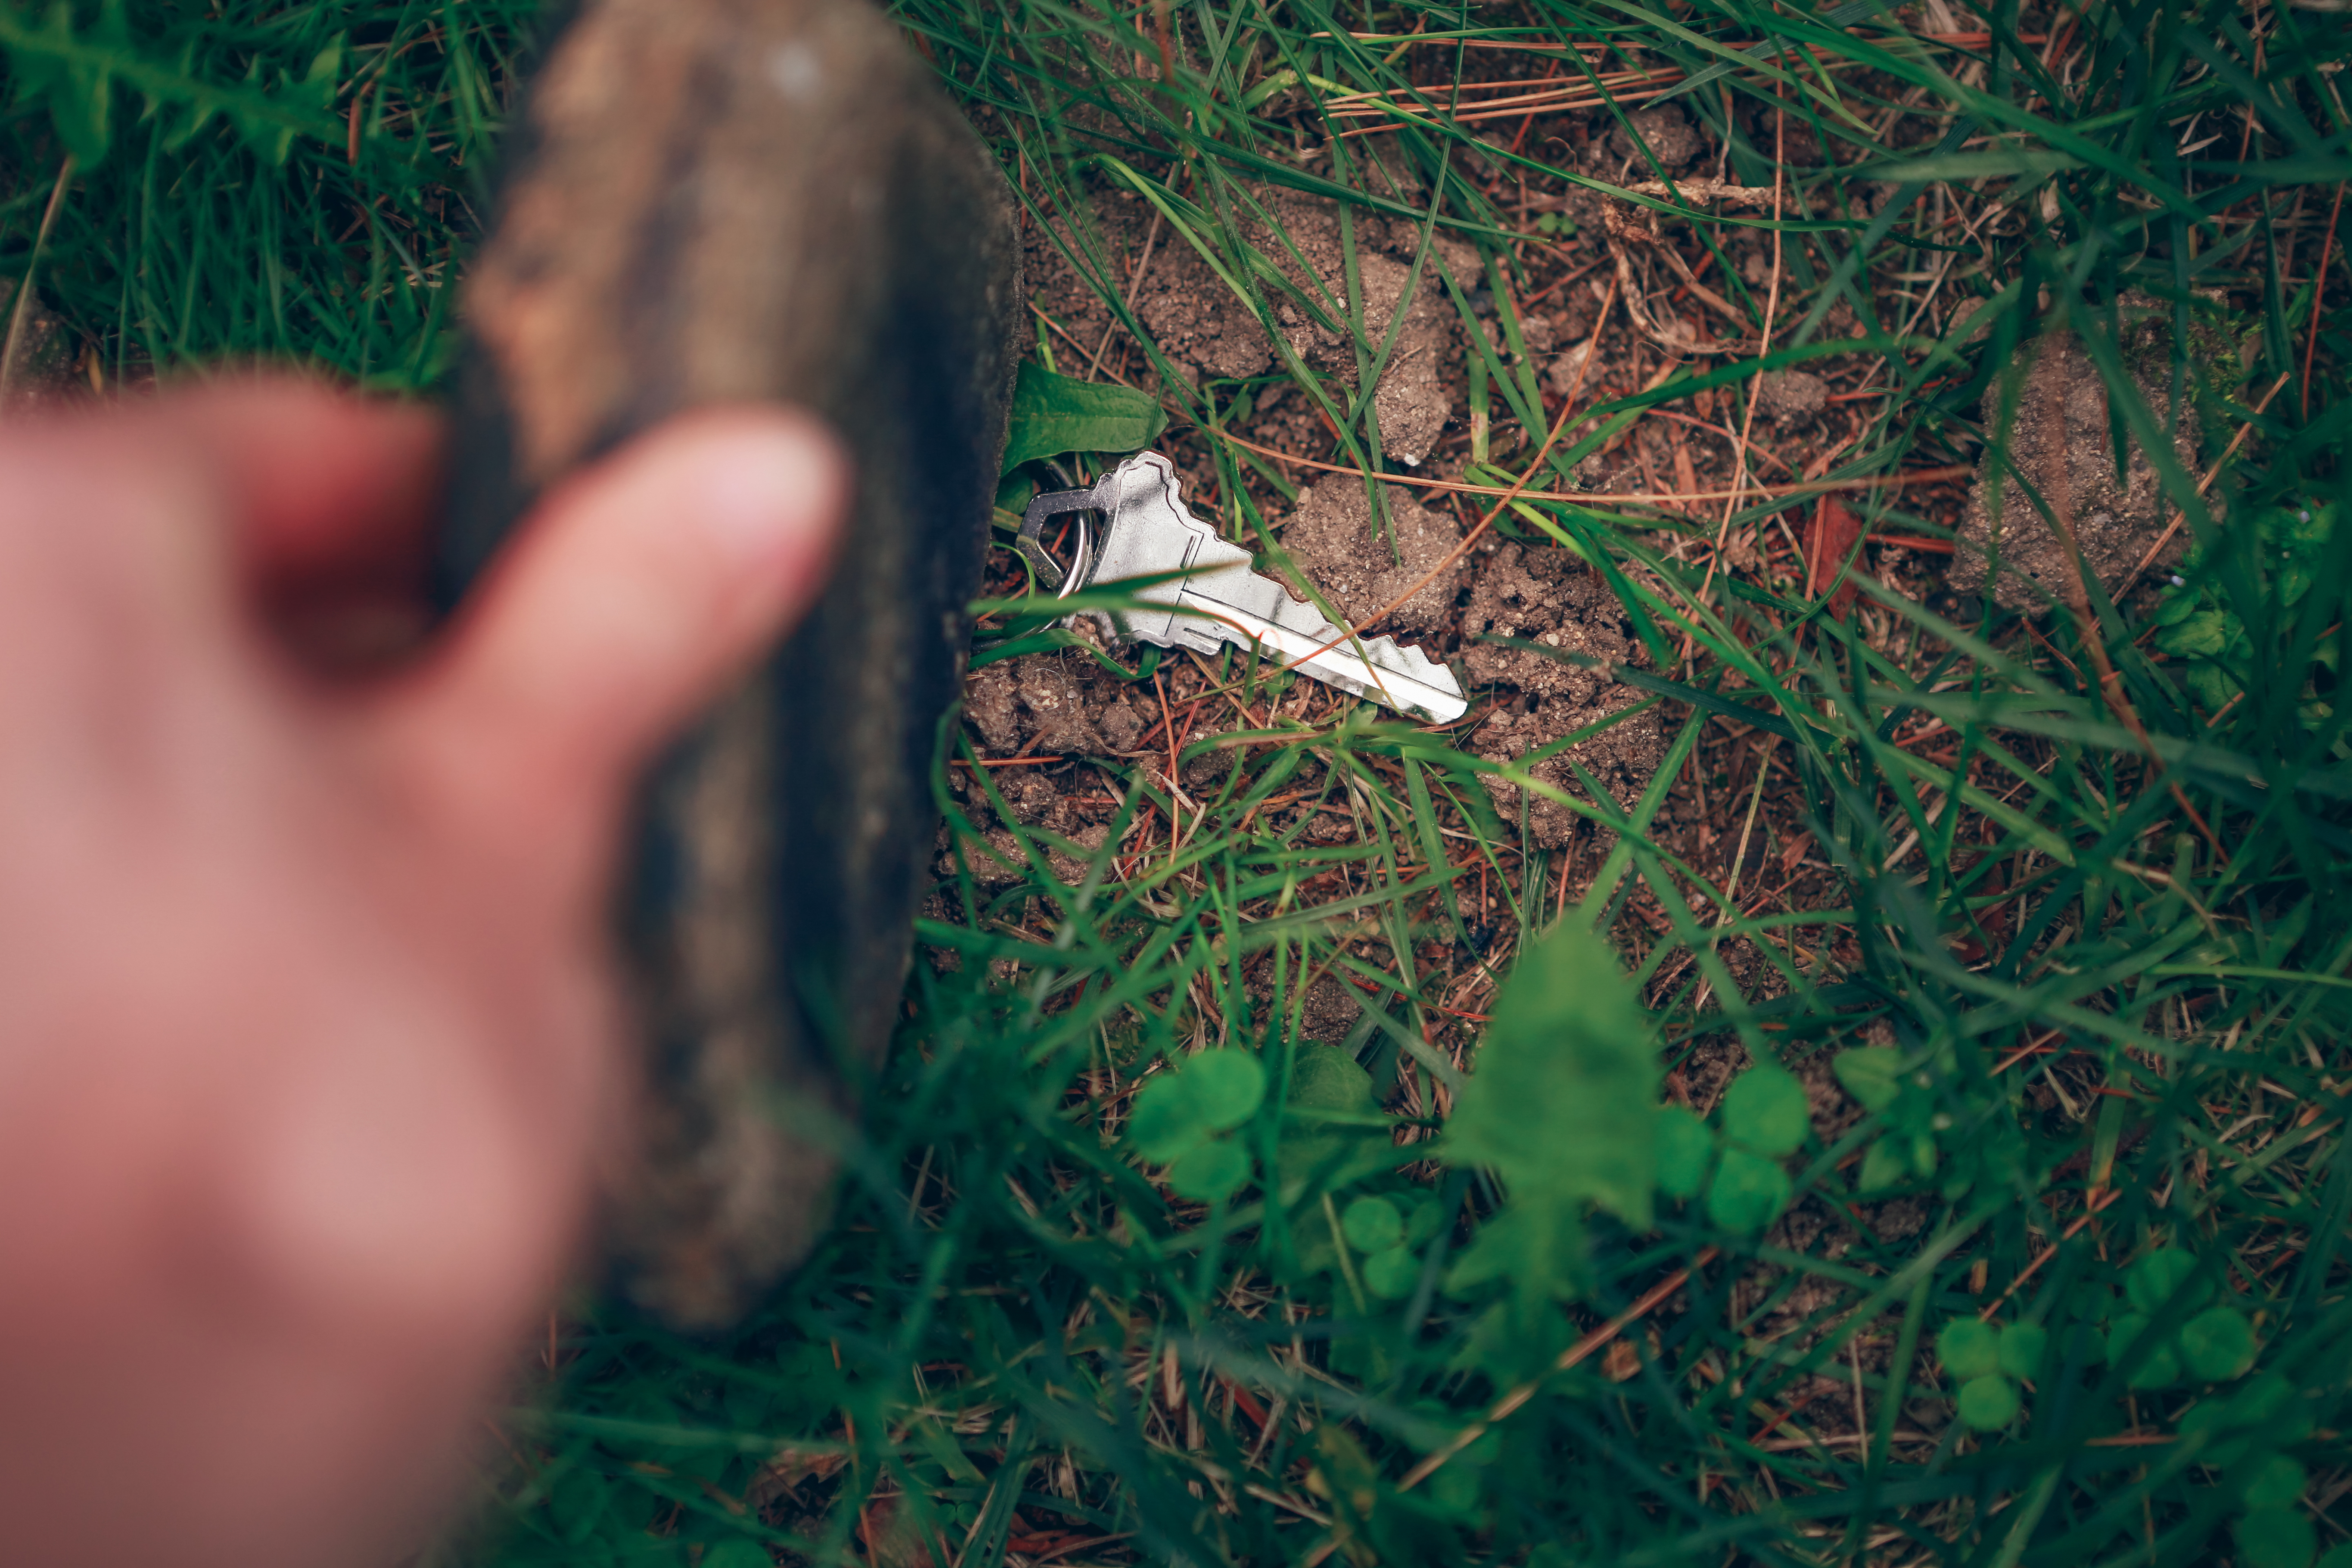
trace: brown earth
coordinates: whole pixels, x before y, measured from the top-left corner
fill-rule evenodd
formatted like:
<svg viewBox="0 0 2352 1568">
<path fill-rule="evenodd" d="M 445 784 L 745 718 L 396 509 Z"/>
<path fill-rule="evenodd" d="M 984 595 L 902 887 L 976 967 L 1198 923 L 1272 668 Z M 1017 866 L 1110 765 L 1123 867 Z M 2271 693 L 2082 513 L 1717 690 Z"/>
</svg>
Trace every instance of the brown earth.
<svg viewBox="0 0 2352 1568">
<path fill-rule="evenodd" d="M 1441 265 L 1469 289 L 1480 272 L 1475 252 L 1447 237 L 1436 237 L 1416 279 L 1412 271 L 1421 237 L 1415 228 L 1381 216 L 1358 216 L 1351 226 L 1357 255 L 1358 304 L 1349 309 L 1346 237 L 1335 205 L 1287 190 L 1255 192 L 1268 219 L 1251 226 L 1250 241 L 1283 272 L 1292 288 L 1266 291 L 1286 353 L 1352 390 L 1358 379 L 1356 321 L 1369 359 L 1390 350 L 1373 400 L 1383 451 L 1410 468 L 1429 458 L 1454 409 L 1444 382 L 1461 354 L 1457 317 L 1440 283 Z M 1057 362 L 1077 350 L 1081 363 L 1058 367 L 1080 374 L 1096 365 L 1111 335 L 1112 316 L 1080 274 L 1080 265 L 1112 283 L 1174 368 L 1188 380 L 1247 378 L 1277 368 L 1279 357 L 1252 302 L 1237 295 L 1189 245 L 1171 240 L 1141 201 L 1115 193 L 1101 196 L 1092 235 L 1033 228 L 1026 256 L 1034 301 L 1060 330 L 1054 346 Z"/>
<path fill-rule="evenodd" d="M 1452 619 L 1458 588 L 1468 574 L 1466 563 L 1445 564 L 1460 545 L 1463 531 L 1456 517 L 1424 507 L 1402 487 L 1384 487 L 1381 497 L 1385 518 L 1375 521 L 1365 484 L 1351 475 L 1328 475 L 1302 494 L 1279 539 L 1295 569 L 1289 575 L 1296 596 L 1309 597 L 1302 589 L 1310 584 L 1352 624 L 1381 612 L 1434 572 L 1438 574 L 1381 623 L 1407 641 L 1440 628 Z"/>
<path fill-rule="evenodd" d="M 2110 595 L 2117 595 L 2159 538 L 2170 511 L 2147 452 L 2127 434 L 2124 479 L 2118 482 L 2106 384 L 2074 333 L 2059 331 L 2031 343 L 2009 439 L 2009 458 L 2018 471 L 1996 475 L 1991 447 L 1986 450 L 1958 535 L 1959 547 L 1948 584 L 1956 593 L 1990 595 L 2003 608 L 2036 615 L 2070 603 L 2082 584 L 2063 536 L 2018 480 L 2021 472 L 2049 508 L 2070 523 L 2084 563 Z M 2173 414 L 2170 310 L 2144 296 L 2126 295 L 2122 304 L 2124 364 L 2137 394 L 2160 419 Z M 2193 400 L 2183 400 L 2177 410 L 2172 456 L 2189 472 L 2198 468 L 2200 424 Z M 2000 425 L 2003 382 L 1997 379 L 1987 395 L 1983 419 L 1990 437 Z M 2185 547 L 2185 535 L 2176 535 L 2167 551 L 2175 559 Z"/>
<path fill-rule="evenodd" d="M 1562 549 L 1513 543 L 1485 558 L 1463 616 L 1465 637 L 1511 637 L 1556 650 L 1558 655 L 1475 641 L 1466 645 L 1462 662 L 1475 681 L 1497 685 L 1497 707 L 1472 742 L 1480 756 L 1496 763 L 1516 760 L 1638 703 L 1641 693 L 1610 678 L 1608 666 L 1649 662 L 1614 593 L 1603 580 Z M 1530 765 L 1531 775 L 1580 799 L 1587 795 L 1571 764 L 1580 765 L 1595 776 L 1620 807 L 1630 807 L 1654 775 L 1664 752 L 1664 735 L 1654 712 L 1643 711 Z M 1507 822 L 1516 820 L 1524 803 L 1529 832 L 1545 847 L 1560 847 L 1571 838 L 1578 816 L 1556 801 L 1488 774 L 1483 781 Z"/>
<path fill-rule="evenodd" d="M 1769 233 L 1720 226 L 1718 268 L 1689 220 L 1668 218 L 1616 268 L 1599 195 L 1581 185 L 1514 190 L 1507 169 L 1465 164 L 1520 222 L 1550 212 L 1576 226 L 1552 247 L 1523 246 L 1510 304 L 1527 358 L 1514 359 L 1492 279 L 1441 236 L 1408 301 L 1404 286 L 1422 240 L 1416 226 L 1359 211 L 1354 221 L 1366 344 L 1374 353 L 1402 305 L 1404 319 L 1373 416 L 1390 472 L 1455 480 L 1473 457 L 1464 319 L 1434 279 L 1444 261 L 1508 376 L 1531 379 L 1548 425 L 1568 399 L 1586 408 L 1716 362 L 1677 348 L 1723 331 L 1664 253 L 1672 247 L 1711 289 L 1762 300 L 1771 281 Z M 1293 287 L 1265 290 L 1280 340 L 1141 202 L 1101 192 L 1079 228 L 1030 229 L 1033 298 L 1059 369 L 1150 387 L 1160 362 L 1119 327 L 1060 252 L 1064 241 L 1125 301 L 1180 379 L 1250 383 L 1217 391 L 1223 428 L 1275 454 L 1350 466 L 1324 405 L 1283 374 L 1292 354 L 1342 399 L 1354 384 L 1357 342 L 1338 331 L 1347 288 L 1336 209 L 1289 192 L 1259 190 L 1255 243 Z M 1513 763 L 1640 703 L 1644 694 L 1611 674 L 1650 658 L 1608 584 L 1555 542 L 1492 532 L 1381 627 L 1454 665 L 1474 701 L 1454 743 L 1487 762 Z M 1176 753 L 1223 732 L 1290 719 L 1329 723 L 1350 700 L 1303 679 L 1241 691 L 1188 658 L 1167 659 L 1153 679 L 1123 681 L 1077 650 L 996 665 L 973 677 L 966 725 L 994 784 L 1054 793 L 1081 826 L 1108 821 L 1110 794 L 1089 757 L 1129 757 L 1163 782 Z M 1263 557 L 1267 529 L 1289 559 L 1294 592 L 1308 584 L 1351 620 L 1381 609 L 1455 548 L 1491 499 L 1444 489 L 1383 485 L 1377 513 L 1360 477 L 1268 456 L 1269 473 L 1220 459 L 1213 438 L 1178 424 L 1160 442 L 1184 476 L 1189 504 Z M 1834 354 L 1665 403 L 1581 458 L 1576 481 L 1597 492 L 1719 490 L 1732 483 L 1745 439 L 1751 482 L 1782 482 L 1821 472 L 1862 439 L 1879 409 L 1868 356 Z M 1813 909 L 1848 895 L 1826 852 L 1813 843 L 1801 791 L 1755 787 L 1775 765 L 1769 748 L 1712 725 L 1650 830 L 1652 840 L 1753 907 Z M 1458 889 L 1472 949 L 1513 928 L 1521 873 L 1543 875 L 1546 907 L 1574 894 L 1607 836 L 1555 802 L 1488 777 L 1489 800 L 1530 851 Z M 1802 598 L 1811 503 L 1728 527 L 1720 500 L 1651 508 L 1648 543 L 1668 556 Z M 1619 810 L 1633 805 L 1664 759 L 1669 708 L 1650 708 L 1532 765 L 1534 777 L 1574 798 L 1590 799 L 1579 766 Z M 1603 180 L 1654 178 L 1612 115 L 1554 121 L 1546 157 Z M 1833 962 L 1802 941 L 1726 939 L 1717 949 L 1732 984 L 1755 999 L 1786 993 L 1783 970 Z M 1713 179 L 1718 148 L 1675 105 L 1635 115 L 1633 131 L 1679 179 Z M 1367 827 L 1343 795 L 1296 803 L 1286 799 L 1253 820 L 1305 846 L 1354 844 Z M 1945 559 L 1892 536 L 1866 542 L 1856 565 L 1915 598 L 1934 593 Z M 1326 976 L 1311 986 L 1307 1037 L 1344 1037 L 1361 1011 L 1355 987 Z M 1222 789 L 1237 751 L 1191 755 L 1177 773 L 1185 822 Z M 1520 469 L 1544 429 L 1521 430 L 1499 391 L 1489 395 L 1486 437 L 1496 464 Z M 1930 524 L 1958 521 L 1961 488 L 1906 490 L 1899 504 Z M 1671 923 L 1646 888 L 1628 903 L 1624 941 L 1645 945 Z M 1150 813 L 1121 855 L 1168 844 L 1169 824 Z M 1476 1013 L 1492 983 L 1465 971 L 1450 1004 Z M 1841 302 L 1818 335 L 1851 336 L 1860 323 Z M 1011 843 L 1004 823 L 967 805 L 998 849 Z M 1914 532 L 1856 503 L 1865 530 Z M 1647 300 L 1641 321 L 1624 308 L 1625 277 Z M 1867 601 L 1847 613 L 1888 635 Z M 1653 984 L 1662 994 L 1687 967 L 1678 961 Z M 1594 426 L 1571 419 L 1559 439 L 1574 443 Z M 1499 647 L 1486 637 L 1524 638 L 1547 651 Z M 1432 949 L 1421 963 L 1461 963 Z M 1109 650 L 1132 668 L 1140 649 Z"/>
</svg>

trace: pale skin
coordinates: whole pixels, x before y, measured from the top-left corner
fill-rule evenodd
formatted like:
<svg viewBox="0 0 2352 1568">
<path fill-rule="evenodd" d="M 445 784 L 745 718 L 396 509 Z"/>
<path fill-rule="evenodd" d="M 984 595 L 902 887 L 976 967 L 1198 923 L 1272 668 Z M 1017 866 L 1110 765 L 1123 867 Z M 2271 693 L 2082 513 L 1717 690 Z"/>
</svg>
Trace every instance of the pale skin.
<svg viewBox="0 0 2352 1568">
<path fill-rule="evenodd" d="M 849 481 L 835 444 L 808 418 L 774 409 L 711 410 L 674 420 L 549 495 L 453 623 L 412 640 L 437 482 L 437 417 L 290 381 L 257 379 L 164 395 L 131 407 L 0 422 L 0 1529 L 11 1562 L 240 1568 L 390 1563 L 415 1547 L 455 1499 L 521 1336 L 581 1258 L 594 1157 L 625 1134 L 623 1019 L 605 926 L 631 783 L 646 761 L 803 612 L 823 578 Z"/>
</svg>

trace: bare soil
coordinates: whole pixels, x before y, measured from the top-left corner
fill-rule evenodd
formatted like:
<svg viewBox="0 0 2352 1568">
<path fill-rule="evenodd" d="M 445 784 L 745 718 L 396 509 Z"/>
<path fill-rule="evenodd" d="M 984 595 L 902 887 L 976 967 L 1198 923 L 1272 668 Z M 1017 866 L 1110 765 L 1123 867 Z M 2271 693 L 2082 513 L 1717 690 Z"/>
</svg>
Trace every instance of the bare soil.
<svg viewBox="0 0 2352 1568">
<path fill-rule="evenodd" d="M 1995 473 L 1990 456 L 1981 466 L 1958 536 L 1960 548 L 1948 585 L 1957 593 L 1990 594 L 2003 607 L 2034 616 L 2066 604 L 2080 586 L 2076 566 L 2063 537 L 2019 481 L 2021 473 L 2051 511 L 2068 521 L 2084 562 L 2113 596 L 2155 549 L 2170 512 L 2147 450 L 2126 434 L 2124 476 L 2118 480 L 2112 416 L 2105 384 L 2074 334 L 2061 331 L 2029 343 L 2009 449 L 2016 472 Z M 2125 365 L 2137 395 L 2160 418 L 2174 416 L 2173 457 L 2189 472 L 2199 468 L 2200 423 L 2193 397 L 2173 403 L 2170 310 L 2142 296 L 2127 296 L 2123 304 Z M 2000 420 L 1998 382 L 1985 411 L 1988 426 Z M 2179 558 L 2186 538 L 2177 533 L 2162 552 L 2164 561 Z"/>
<path fill-rule="evenodd" d="M 1747 351 L 1720 302 L 1745 291 L 1761 306 L 1773 286 L 1771 237 L 1727 224 L 1712 228 L 1722 268 L 1689 222 L 1628 219 L 1629 206 L 1568 183 L 1538 191 L 1473 161 L 1470 172 L 1526 221 L 1551 212 L 1573 226 L 1552 244 L 1524 243 L 1509 304 L 1527 353 L 1512 356 L 1492 279 L 1465 245 L 1382 216 L 1353 212 L 1285 189 L 1257 188 L 1246 230 L 1294 288 L 1263 291 L 1276 332 L 1146 203 L 1121 189 L 1099 189 L 1088 211 L 1031 224 L 1028 279 L 1044 341 L 1063 372 L 1153 387 L 1160 362 L 1121 327 L 1082 273 L 1127 303 L 1171 370 L 1231 409 L 1224 427 L 1268 453 L 1348 466 L 1326 409 L 1276 376 L 1290 356 L 1349 388 L 1359 374 L 1345 260 L 1350 236 L 1357 251 L 1356 308 L 1375 353 L 1403 311 L 1374 403 L 1382 468 L 1418 479 L 1455 480 L 1473 456 L 1466 336 L 1439 272 L 1462 288 L 1489 343 L 1541 393 L 1548 422 L 1570 397 L 1585 408 Z M 1496 762 L 1525 758 L 1641 703 L 1642 694 L 1610 673 L 1650 659 L 1612 589 L 1576 555 L 1504 516 L 1473 550 L 1378 626 L 1454 665 L 1475 703 L 1454 732 L 1464 750 Z M 1108 798 L 1086 756 L 1165 757 L 1206 734 L 1326 711 L 1343 699 L 1307 680 L 1244 699 L 1186 660 L 1169 660 L 1151 681 L 1124 680 L 1075 650 L 991 667 L 971 678 L 966 725 L 992 775 L 1064 792 L 1076 823 L 1108 820 Z M 1605 506 L 1609 495 L 1675 496 L 1731 489 L 1744 444 L 1750 486 L 1815 477 L 1857 448 L 1883 395 L 1867 355 L 1833 355 L 1660 405 L 1582 462 L 1576 477 Z M 1311 587 L 1350 621 L 1382 609 L 1445 560 L 1489 502 L 1454 489 L 1382 485 L 1376 507 L 1362 478 L 1273 456 L 1286 489 L 1243 467 L 1250 510 L 1278 538 L 1295 593 Z M 1712 729 L 1651 836 L 1697 868 L 1778 908 L 1838 898 L 1843 886 L 1805 827 L 1795 791 L 1755 788 L 1759 746 Z M 1611 114 L 1564 114 L 1540 123 L 1550 159 L 1608 181 L 1718 179 L 1722 149 L 1676 105 L 1633 114 L 1638 147 Z M 1658 501 L 1652 543 L 1670 555 L 1792 594 L 1805 583 L 1810 498 L 1761 523 L 1727 527 L 1723 500 Z M 1633 805 L 1664 760 L 1667 730 L 1653 707 L 1533 763 L 1533 776 L 1577 798 L 1590 798 L 1580 768 L 1620 809 Z M 1502 820 L 1550 857 L 1549 901 L 1596 866 L 1607 834 L 1551 799 L 1490 780 L 1487 795 Z M 1179 426 L 1162 437 L 1192 508 L 1279 569 L 1212 458 L 1208 437 Z M 1938 593 L 1948 544 L 1874 519 L 1858 568 L 1919 599 Z M 1790 951 L 1772 960 L 1746 940 L 1724 942 L 1721 955 L 1751 996 L 1783 993 Z M 1545 431 L 1521 429 L 1497 395 L 1486 434 L 1495 463 L 1521 468 Z M 1948 531 L 1960 521 L 1961 485 L 1905 490 L 1904 513 Z M 1309 842 L 1345 842 L 1358 830 L 1344 810 L 1323 806 L 1300 829 Z M 1480 883 L 1465 919 L 1493 921 L 1522 890 Z M 1356 1002 L 1317 987 L 1329 1006 L 1316 1028 L 1339 1031 Z M 1821 335 L 1851 336 L 1861 325 L 1843 302 L 1826 314 Z M 1853 611 L 1872 637 L 1894 636 L 1894 622 L 1867 604 Z M 1790 163 L 1820 158 L 1801 127 L 1789 127 Z M 1667 921 L 1643 895 L 1626 919 L 1659 930 Z M 1262 820 L 1285 826 L 1304 808 L 1289 805 Z M 1783 274 L 1784 323 L 1798 286 Z M 1571 419 L 1563 442 L 1591 428 Z M 1137 649 L 1109 650 L 1132 668 Z"/>
</svg>

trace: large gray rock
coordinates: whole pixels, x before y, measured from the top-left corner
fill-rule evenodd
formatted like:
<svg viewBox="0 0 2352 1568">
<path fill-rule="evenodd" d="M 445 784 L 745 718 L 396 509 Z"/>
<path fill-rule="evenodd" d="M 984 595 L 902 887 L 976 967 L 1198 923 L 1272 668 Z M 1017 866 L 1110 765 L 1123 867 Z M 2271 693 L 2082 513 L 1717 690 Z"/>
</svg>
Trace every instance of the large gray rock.
<svg viewBox="0 0 2352 1568">
<path fill-rule="evenodd" d="M 856 458 L 856 505 L 835 577 L 802 629 L 662 763 L 645 786 L 636 870 L 623 921 L 647 1049 L 637 1166 L 612 1196 L 614 1246 L 626 1288 L 640 1301 L 687 1326 L 726 1322 L 803 1256 L 824 1222 L 834 1167 L 824 1127 L 851 1113 L 854 1081 L 880 1059 L 898 1009 L 918 888 L 936 821 L 928 777 L 941 718 L 957 694 L 1022 333 L 1017 230 L 1008 193 L 990 157 L 880 14 L 860 0 L 587 0 L 551 45 L 532 83 L 495 231 L 467 284 L 471 342 L 444 567 L 452 595 L 473 578 L 530 500 L 566 473 L 673 412 L 705 403 L 781 398 L 813 406 L 831 420 Z"/>
</svg>

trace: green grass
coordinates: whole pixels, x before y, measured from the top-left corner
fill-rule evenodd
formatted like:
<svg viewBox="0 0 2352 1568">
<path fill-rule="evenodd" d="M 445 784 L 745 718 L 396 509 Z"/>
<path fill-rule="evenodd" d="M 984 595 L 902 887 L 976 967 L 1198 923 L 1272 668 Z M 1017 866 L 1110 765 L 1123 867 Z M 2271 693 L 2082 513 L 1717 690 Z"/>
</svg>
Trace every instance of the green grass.
<svg viewBox="0 0 2352 1568">
<path fill-rule="evenodd" d="M 1806 1221 L 1759 1231 L 1635 1148 L 1614 1177 L 1641 1191 L 1503 1282 L 1466 1285 L 1450 1266 L 1505 1215 L 1536 1212 L 1544 1168 L 1402 1157 L 1346 1119 L 1283 1113 L 1303 1063 L 1295 1016 L 1305 980 L 1336 968 L 1379 999 L 1348 1039 L 1417 1141 L 1476 1062 L 1480 988 L 1550 924 L 1569 872 L 1487 805 L 1475 758 L 1359 707 L 1188 744 L 1236 763 L 1184 807 L 1160 766 L 1087 763 L 1122 815 L 1075 888 L 1052 878 L 1053 836 L 1024 829 L 1035 875 L 993 895 L 960 870 L 908 984 L 908 1017 L 848 1167 L 838 1225 L 805 1270 L 736 1334 L 690 1342 L 603 1301 L 564 1314 L 544 1393 L 499 1422 L 515 1457 L 464 1560 L 519 1563 L 844 1562 L 1539 1563 L 2278 1563 L 2352 1540 L 2347 1167 L 2338 1104 L 2352 994 L 2352 773 L 2331 671 L 2341 668 L 2352 528 L 2280 553 L 2296 513 L 2339 505 L 2352 328 L 2342 233 L 2317 288 L 2323 217 L 2352 163 L 2334 69 L 2352 50 L 2336 16 L 2280 6 L 1952 12 L 1986 47 L 1927 49 L 1885 16 L 1779 14 L 1748 5 L 1175 5 L 1165 82 L 1150 12 L 905 0 L 898 14 L 988 132 L 1039 220 L 1133 189 L 1266 321 L 1294 285 L 1245 242 L 1266 183 L 1355 198 L 1472 243 L 1486 270 L 1447 286 L 1509 306 L 1578 253 L 1521 218 L 1515 194 L 1591 179 L 1544 162 L 1544 143 L 1428 114 L 1380 139 L 1420 175 L 1414 205 L 1351 138 L 1306 164 L 1321 100 L 1343 89 L 1442 110 L 1446 86 L 1551 59 L 1568 76 L 1624 63 L 1559 47 L 1597 43 L 1693 73 L 1682 103 L 1720 134 L 1727 103 L 1778 110 L 1843 166 L 1789 172 L 1785 284 L 1768 366 L 1830 352 L 1879 355 L 1886 397 L 1832 478 L 1955 461 L 2019 342 L 2052 320 L 2083 331 L 2135 429 L 2155 433 L 2100 331 L 2116 292 L 2225 290 L 2248 374 L 2207 405 L 2208 462 L 2243 422 L 2252 434 L 2213 484 L 2226 528 L 2177 468 L 2164 477 L 2200 546 L 2187 613 L 2221 617 L 2209 676 L 2097 595 L 2085 617 L 1953 626 L 1874 585 L 1843 620 L 1781 573 L 1708 573 L 1709 524 L 1549 500 L 1521 522 L 1601 562 L 1650 639 L 1670 762 L 1630 815 L 1596 790 L 1565 803 L 1617 835 L 1562 918 L 1611 938 L 1637 983 L 1665 1066 L 1843 1058 L 1867 1114 L 1781 1145 L 1737 1106 L 1688 1147 L 1763 1146 Z M 220 5 L 88 9 L 66 74 L 27 76 L 67 47 L 25 7 L 0 7 L 19 103 L 7 121 L 7 271 L 19 272 L 71 132 L 87 155 L 41 260 L 41 288 L 110 381 L 254 353 L 316 362 L 383 387 L 429 387 L 448 360 L 446 275 L 474 222 L 523 4 Z M 1276 1181 L 1210 1205 L 1178 1200 L 1119 1136 L 1146 1068 L 1207 1044 L 1256 1052 L 1276 1089 L 1232 1136 Z M 1296 362 L 1263 383 L 1187 384 L 1148 346 L 1118 363 L 1177 416 L 1168 439 L 1214 461 L 1243 540 L 1287 485 L 1213 435 L 1245 394 L 1294 380 L 1342 434 L 1315 457 L 1384 468 L 1366 396 Z M 1754 798 L 1774 844 L 1811 832 L 1833 892 L 1751 912 L 1661 809 L 1690 801 L 1730 839 Z M 1363 1198 L 1443 1205 L 1402 1298 L 1370 1290 L 1342 1216 Z M 2181 1325 L 2225 1298 L 2256 1333 L 2245 1375 L 2158 1380 Z M 1529 488 L 1557 493 L 1611 428 L 1693 389 L 1688 378 L 1597 407 L 1603 429 L 1562 439 Z M 1535 378 L 1497 353 L 1483 378 L 1498 423 L 1553 424 Z M 2021 1414 L 1984 1432 L 1950 1417 L 1959 1373 L 2010 1378 Z M 1304 787 L 1352 814 L 1355 834 L 1321 844 L 1260 807 Z M 1844 1226 L 1874 1149 L 1917 1226 Z M 95 49 L 163 108 L 119 86 L 101 163 L 86 102 Z M 1944 1330 L 1977 1318 L 2041 1327 L 1991 1364 Z M 1081 221 L 1073 260 L 1126 312 L 1118 263 Z M 1937 532 L 1894 490 L 1862 506 L 1874 531 Z M 1735 130 L 1731 176 L 1769 184 L 1769 149 Z M 1690 226 L 1711 242 L 1775 221 L 1750 209 Z M 1390 351 L 1353 316 L 1362 387 Z M 1595 1050 L 1568 1009 L 1558 1057 L 1571 1068 Z M 1764 301 L 1718 259 L 1727 294 L 1761 326 Z M 1752 360 L 1706 377 L 1746 397 Z M 193 107 L 236 98 L 174 145 Z M 1348 300 L 1293 300 L 1348 324 Z"/>
</svg>

